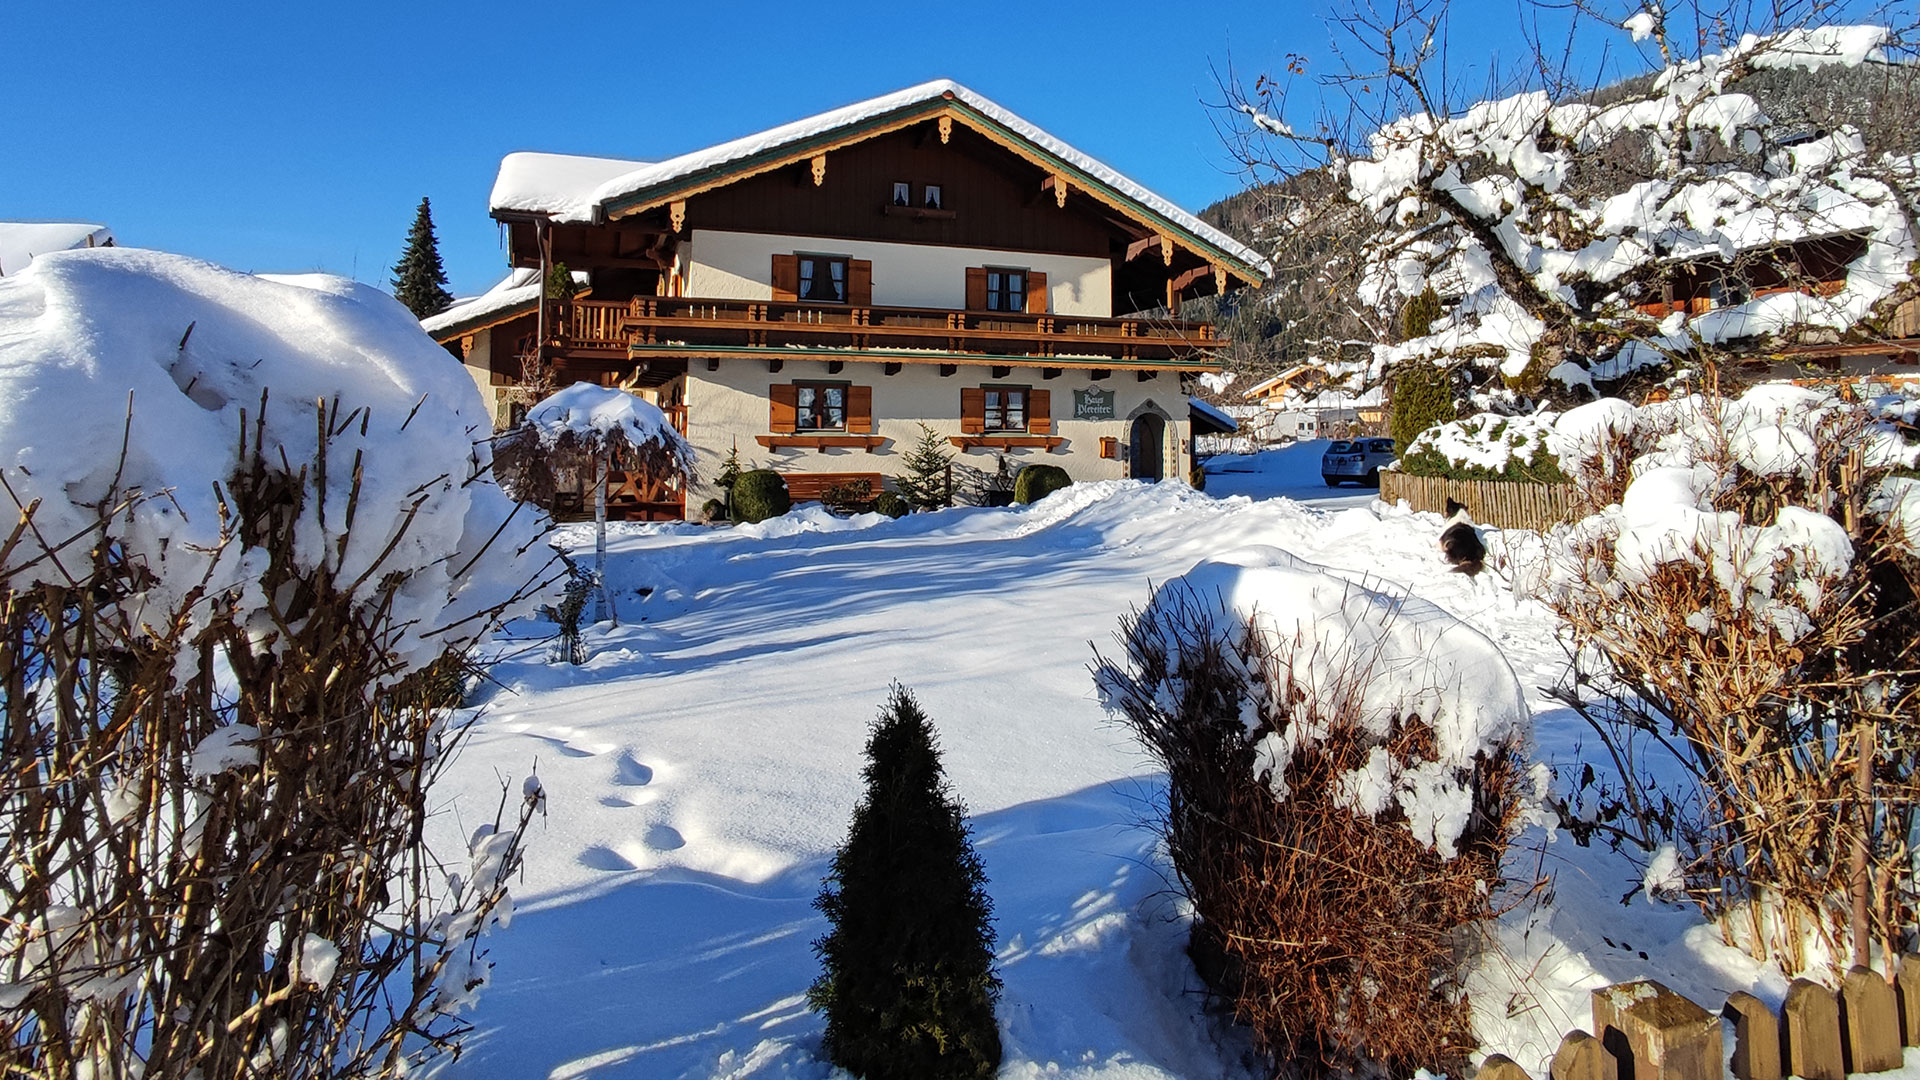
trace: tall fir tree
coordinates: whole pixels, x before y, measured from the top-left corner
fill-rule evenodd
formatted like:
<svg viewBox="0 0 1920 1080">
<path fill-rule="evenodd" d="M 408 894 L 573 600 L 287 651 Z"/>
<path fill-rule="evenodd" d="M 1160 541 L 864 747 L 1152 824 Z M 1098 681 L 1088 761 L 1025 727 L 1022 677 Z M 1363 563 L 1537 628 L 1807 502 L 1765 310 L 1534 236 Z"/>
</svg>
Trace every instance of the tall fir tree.
<svg viewBox="0 0 1920 1080">
<path fill-rule="evenodd" d="M 438 249 L 428 198 L 422 197 L 402 255 L 394 270 L 393 287 L 395 297 L 419 319 L 444 311 L 452 303 L 453 297 L 445 288 L 447 279 Z"/>
<path fill-rule="evenodd" d="M 831 930 L 814 944 L 823 972 L 807 993 L 811 1007 L 826 1014 L 825 1050 L 833 1063 L 867 1080 L 985 1080 L 996 1075 L 1003 1054 L 993 1008 L 1001 986 L 992 969 L 993 937 L 984 869 L 971 845 L 962 807 L 948 791 L 931 724 L 909 691 L 896 683 L 866 742 L 865 795 L 855 809 L 847 840 L 837 853 L 816 907 L 826 914 Z"/>
</svg>

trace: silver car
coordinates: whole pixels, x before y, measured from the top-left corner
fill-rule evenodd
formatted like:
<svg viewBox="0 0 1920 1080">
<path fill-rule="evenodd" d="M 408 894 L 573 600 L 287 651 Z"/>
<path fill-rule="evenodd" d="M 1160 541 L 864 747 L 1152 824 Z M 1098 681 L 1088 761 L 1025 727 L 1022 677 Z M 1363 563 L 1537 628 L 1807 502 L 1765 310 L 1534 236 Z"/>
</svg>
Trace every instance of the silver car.
<svg viewBox="0 0 1920 1080">
<path fill-rule="evenodd" d="M 1394 461 L 1396 457 L 1393 440 L 1389 438 L 1363 438 L 1351 440 L 1335 440 L 1323 454 L 1321 469 L 1324 482 L 1332 488 L 1350 480 L 1373 488 L 1379 486 L 1379 468 Z"/>
</svg>

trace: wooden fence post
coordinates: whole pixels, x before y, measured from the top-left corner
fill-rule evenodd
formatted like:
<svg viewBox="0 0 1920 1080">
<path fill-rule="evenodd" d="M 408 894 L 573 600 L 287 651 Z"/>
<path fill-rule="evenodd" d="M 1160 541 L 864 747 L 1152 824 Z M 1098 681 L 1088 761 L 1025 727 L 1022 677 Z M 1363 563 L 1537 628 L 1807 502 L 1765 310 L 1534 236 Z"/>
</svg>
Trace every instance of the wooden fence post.
<svg viewBox="0 0 1920 1080">
<path fill-rule="evenodd" d="M 1849 1073 L 1881 1072 L 1899 1068 L 1903 1063 L 1897 1000 L 1893 989 L 1883 977 L 1864 967 L 1856 966 L 1845 975 L 1841 984 L 1841 1025 L 1846 1068 Z"/>
<path fill-rule="evenodd" d="M 1920 1046 L 1920 954 L 1908 953 L 1901 957 L 1898 972 L 1898 992 L 1901 1020 L 1902 1041 L 1904 1046 Z"/>
<path fill-rule="evenodd" d="M 1621 1080 L 1710 1080 L 1723 1075 L 1721 1021 L 1701 1007 L 1654 980 L 1640 980 L 1593 991 L 1593 1017 L 1603 1045 L 1617 1054 Z M 1622 1055 L 1615 1047 L 1625 1047 Z"/>
<path fill-rule="evenodd" d="M 1475 1080 L 1532 1080 L 1523 1068 L 1506 1056 L 1496 1053 L 1488 1056 L 1481 1065 L 1475 1076 Z"/>
<path fill-rule="evenodd" d="M 1584 1030 L 1576 1029 L 1565 1036 L 1551 1063 L 1550 1070 L 1551 1080 L 1618 1080 L 1618 1069 L 1614 1058 L 1607 1053 L 1600 1040 Z"/>
<path fill-rule="evenodd" d="M 1838 1004 L 1830 991 L 1806 979 L 1795 979 L 1788 990 L 1783 1009 L 1783 1057 L 1790 1073 L 1805 1080 L 1846 1080 L 1840 1040 Z"/>
<path fill-rule="evenodd" d="M 1723 1017 L 1731 1022 L 1737 1039 L 1731 1062 L 1731 1071 L 1738 1080 L 1782 1080 L 1780 1027 L 1773 1011 L 1750 993 L 1736 992 L 1728 998 L 1723 1010 Z"/>
</svg>

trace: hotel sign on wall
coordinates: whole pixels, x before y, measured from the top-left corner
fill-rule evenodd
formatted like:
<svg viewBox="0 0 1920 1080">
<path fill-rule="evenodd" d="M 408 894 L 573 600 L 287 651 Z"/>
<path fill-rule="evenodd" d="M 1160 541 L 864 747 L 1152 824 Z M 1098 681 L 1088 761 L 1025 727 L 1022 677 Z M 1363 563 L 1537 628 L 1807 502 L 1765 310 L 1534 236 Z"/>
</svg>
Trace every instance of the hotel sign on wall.
<svg viewBox="0 0 1920 1080">
<path fill-rule="evenodd" d="M 1103 390 L 1097 387 L 1090 387 L 1073 391 L 1073 417 L 1077 420 L 1111 420 L 1115 418 L 1115 392 L 1111 390 Z"/>
</svg>

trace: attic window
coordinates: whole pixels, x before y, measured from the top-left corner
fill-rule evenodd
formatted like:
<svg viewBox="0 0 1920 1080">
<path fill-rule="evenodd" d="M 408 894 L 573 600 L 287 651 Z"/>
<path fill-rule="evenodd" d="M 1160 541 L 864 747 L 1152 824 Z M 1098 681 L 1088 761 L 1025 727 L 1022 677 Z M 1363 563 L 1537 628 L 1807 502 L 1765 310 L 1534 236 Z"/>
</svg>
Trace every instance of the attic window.
<svg viewBox="0 0 1920 1080">
<path fill-rule="evenodd" d="M 923 208 L 938 210 L 944 208 L 943 199 L 943 194 L 941 185 L 928 184 L 924 185 Z"/>
<path fill-rule="evenodd" d="M 907 182 L 893 182 L 891 204 L 898 207 L 906 207 L 911 205 L 911 185 Z"/>
</svg>

